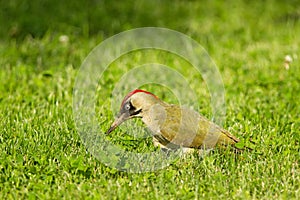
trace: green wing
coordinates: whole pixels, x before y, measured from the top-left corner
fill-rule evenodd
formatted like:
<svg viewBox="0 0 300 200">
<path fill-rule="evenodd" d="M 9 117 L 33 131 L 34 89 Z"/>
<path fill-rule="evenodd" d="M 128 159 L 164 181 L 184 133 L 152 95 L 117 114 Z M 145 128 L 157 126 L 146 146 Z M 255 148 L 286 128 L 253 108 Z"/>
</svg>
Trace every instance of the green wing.
<svg viewBox="0 0 300 200">
<path fill-rule="evenodd" d="M 237 138 L 232 135 L 227 131 L 221 128 L 198 113 L 190 109 L 186 108 L 181 108 L 175 105 L 168 105 L 165 109 L 167 116 L 161 127 L 160 131 L 164 139 L 164 144 L 167 141 L 171 143 L 179 146 L 197 148 L 211 148 L 217 145 L 224 145 L 233 144 L 239 141 Z"/>
</svg>

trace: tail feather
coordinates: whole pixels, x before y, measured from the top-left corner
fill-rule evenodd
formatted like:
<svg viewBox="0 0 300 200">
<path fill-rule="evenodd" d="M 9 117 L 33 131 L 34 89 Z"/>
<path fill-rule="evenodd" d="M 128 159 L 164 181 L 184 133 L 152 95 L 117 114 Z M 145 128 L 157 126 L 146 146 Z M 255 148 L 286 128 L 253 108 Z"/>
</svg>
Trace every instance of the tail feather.
<svg viewBox="0 0 300 200">
<path fill-rule="evenodd" d="M 251 151 L 254 149 L 252 148 L 244 143 L 244 142 L 240 140 L 236 137 L 231 134 L 227 131 L 223 129 L 222 130 L 221 129 L 222 133 L 222 135 L 223 133 L 226 138 L 227 138 L 227 145 L 229 144 L 234 147 L 235 150 L 239 152 L 245 151 L 246 150 Z M 252 144 L 256 144 L 253 141 L 249 140 Z M 226 140 L 224 140 L 225 141 L 226 143 Z"/>
</svg>

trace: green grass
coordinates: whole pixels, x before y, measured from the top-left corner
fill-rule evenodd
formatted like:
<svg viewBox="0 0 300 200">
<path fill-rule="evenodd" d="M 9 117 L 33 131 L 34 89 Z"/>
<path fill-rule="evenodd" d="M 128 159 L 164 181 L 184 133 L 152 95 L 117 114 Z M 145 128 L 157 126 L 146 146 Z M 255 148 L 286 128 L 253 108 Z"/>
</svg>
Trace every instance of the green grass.
<svg viewBox="0 0 300 200">
<path fill-rule="evenodd" d="M 174 3 L 163 1 L 130 1 L 118 4 L 107 1 L 90 1 L 73 3 L 72 12 L 64 12 L 68 6 L 54 2 L 20 4 L 16 1 L 1 2 L 0 78 L 0 199 L 68 199 L 72 198 L 105 199 L 222 199 L 300 199 L 299 141 L 300 135 L 299 95 L 300 91 L 300 54 L 300 7 L 297 1 L 286 2 L 269 0 L 264 3 L 256 2 L 233 1 L 229 3 L 216 2 L 178 1 Z M 72 93 L 75 79 L 79 68 L 84 59 L 97 44 L 109 36 L 121 31 L 143 26 L 160 26 L 174 29 L 183 32 L 199 42 L 208 52 L 219 68 L 226 91 L 226 120 L 224 127 L 240 138 L 253 138 L 260 153 L 245 152 L 240 155 L 217 151 L 202 158 L 192 155 L 176 161 L 166 168 L 152 172 L 137 174 L 122 172 L 105 166 L 88 152 L 75 128 L 72 112 Z M 146 61 L 158 60 L 180 69 L 184 72 L 188 64 L 181 60 L 175 62 L 176 58 L 158 59 L 156 54 L 146 53 L 125 56 L 114 63 L 98 87 L 106 87 L 105 93 L 99 94 L 96 108 L 102 130 L 108 129 L 113 117 L 108 105 L 111 100 L 110 92 L 127 67 Z M 150 151 L 154 149 L 149 138 L 134 140 L 133 137 L 116 130 L 108 139 L 126 149 L 134 151 Z M 200 110 L 205 116 L 210 117 L 210 100 L 203 81 L 199 78 L 199 86 L 194 86 L 201 103 Z M 169 90 L 162 89 L 157 92 L 164 100 L 170 102 L 175 101 Z M 287 53 L 294 58 L 289 71 L 283 67 L 284 58 Z M 69 35 L 70 41 L 66 44 L 59 42 L 60 35 Z M 157 86 L 147 84 L 146 88 L 156 90 Z M 187 78 L 193 78 L 193 74 L 186 73 Z M 45 23 L 52 16 L 51 23 Z"/>
</svg>

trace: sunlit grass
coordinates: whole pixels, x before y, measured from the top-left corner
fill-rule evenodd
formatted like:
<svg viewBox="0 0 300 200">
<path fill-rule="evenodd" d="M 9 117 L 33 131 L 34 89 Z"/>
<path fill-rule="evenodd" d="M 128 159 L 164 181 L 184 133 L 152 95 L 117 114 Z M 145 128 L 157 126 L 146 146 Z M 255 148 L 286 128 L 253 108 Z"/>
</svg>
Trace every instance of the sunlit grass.
<svg viewBox="0 0 300 200">
<path fill-rule="evenodd" d="M 30 22 L 37 27 L 32 29 L 33 33 L 28 32 L 25 8 L 23 4 L 17 10 L 24 19 L 14 18 L 19 32 L 5 37 L 0 43 L 0 152 L 0 198 L 65 199 L 75 198 L 114 199 L 269 199 L 300 199 L 299 141 L 300 135 L 299 96 L 300 92 L 299 49 L 300 44 L 299 7 L 297 2 L 288 4 L 284 2 L 270 1 L 265 3 L 236 1 L 231 3 L 183 1 L 170 7 L 162 2 L 160 9 L 154 4 L 141 1 L 132 6 L 134 1 L 111 5 L 107 2 L 103 8 L 84 3 L 90 10 L 90 19 L 80 14 L 65 18 L 69 24 L 65 30 L 57 18 L 49 28 L 42 31 L 41 22 L 36 19 Z M 259 152 L 244 152 L 238 155 L 225 151 L 217 150 L 203 157 L 192 155 L 176 160 L 169 166 L 158 171 L 136 174 L 121 172 L 104 165 L 88 152 L 75 128 L 72 110 L 72 93 L 75 79 L 80 65 L 91 50 L 105 37 L 120 31 L 141 26 L 161 26 L 175 29 L 189 35 L 206 49 L 218 67 L 222 76 L 226 93 L 226 118 L 224 127 L 240 138 L 250 139 L 254 141 Z M 210 97 L 203 79 L 191 71 L 187 62 L 162 52 L 133 52 L 112 63 L 99 85 L 99 96 L 95 106 L 101 130 L 105 131 L 113 120 L 111 105 L 113 101 L 110 93 L 125 72 L 133 66 L 146 62 L 157 61 L 175 68 L 192 81 L 192 87 L 199 98 L 199 112 L 211 119 Z M 124 149 L 136 152 L 147 152 L 156 150 L 147 134 L 135 137 L 118 129 L 106 138 Z M 143 86 L 169 103 L 177 103 L 176 96 L 167 88 L 149 84 Z M 1 34 L 6 34 L 5 30 L 13 31 L 10 23 L 6 24 L 2 15 L 0 23 L 4 23 Z M 288 71 L 284 66 L 284 58 L 287 54 L 293 58 Z M 69 39 L 68 43 L 60 40 L 61 35 L 66 35 Z M 12 8 L 16 6 L 12 0 L 6 7 Z M 73 9 L 78 13 L 81 7 L 76 4 Z M 63 11 L 66 5 L 59 4 L 59 9 Z M 109 27 L 106 32 L 98 31 L 104 27 Z M 44 16 L 51 15 L 45 10 Z M 55 30 L 55 23 L 59 24 Z M 8 13 L 14 12 L 8 9 Z"/>
</svg>

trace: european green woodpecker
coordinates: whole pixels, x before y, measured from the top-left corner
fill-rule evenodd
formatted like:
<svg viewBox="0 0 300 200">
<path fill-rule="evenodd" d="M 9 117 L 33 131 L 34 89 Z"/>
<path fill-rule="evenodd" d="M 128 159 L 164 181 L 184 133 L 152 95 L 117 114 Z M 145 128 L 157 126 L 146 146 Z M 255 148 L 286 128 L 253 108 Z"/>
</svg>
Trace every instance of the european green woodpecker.
<svg viewBox="0 0 300 200">
<path fill-rule="evenodd" d="M 196 149 L 202 150 L 205 149 L 211 149 L 216 146 L 224 147 L 230 145 L 234 146 L 235 143 L 239 142 L 239 139 L 193 110 L 164 102 L 152 93 L 142 90 L 134 90 L 127 95 L 122 102 L 119 113 L 109 129 L 106 133 L 110 133 L 123 122 L 129 119 L 136 118 L 141 118 L 144 123 L 149 128 L 153 135 L 153 141 L 155 146 L 159 146 L 164 149 L 175 149 L 182 148 L 185 152 Z"/>
</svg>

